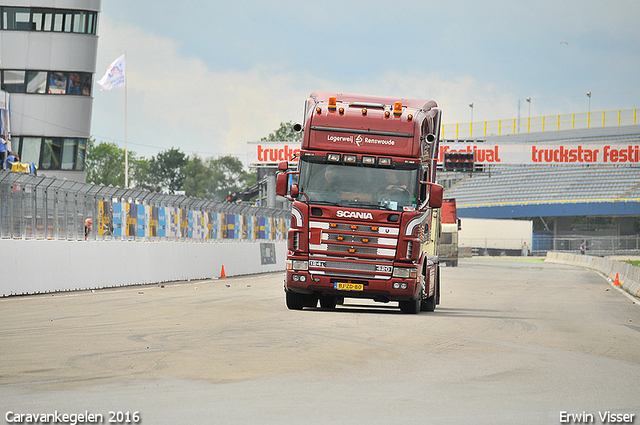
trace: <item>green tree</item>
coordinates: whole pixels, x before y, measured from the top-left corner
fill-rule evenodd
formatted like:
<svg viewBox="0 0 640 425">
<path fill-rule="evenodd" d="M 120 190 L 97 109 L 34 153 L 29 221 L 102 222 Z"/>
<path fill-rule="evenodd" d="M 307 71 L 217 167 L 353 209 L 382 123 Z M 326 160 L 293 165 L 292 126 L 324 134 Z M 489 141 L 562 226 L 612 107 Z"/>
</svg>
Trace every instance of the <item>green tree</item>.
<svg viewBox="0 0 640 425">
<path fill-rule="evenodd" d="M 185 178 L 184 169 L 187 163 L 188 159 L 183 152 L 176 148 L 172 148 L 159 153 L 156 157 L 152 157 L 149 161 L 149 180 L 148 184 L 160 191 L 171 193 L 182 189 Z"/>
<path fill-rule="evenodd" d="M 187 163 L 184 168 L 184 173 L 185 177 L 183 187 L 187 196 L 190 196 L 200 198 L 211 198 L 210 187 L 211 189 L 213 175 L 212 171 L 202 159 L 196 155 L 192 158 L 189 158 Z"/>
<path fill-rule="evenodd" d="M 245 171 L 243 164 L 238 158 L 229 155 L 214 159 L 210 159 L 208 165 L 212 176 L 209 190 L 210 198 L 219 201 L 224 201 L 230 193 L 242 191 L 256 183 L 256 174 Z"/>
<path fill-rule="evenodd" d="M 134 159 L 133 161 L 129 161 L 130 168 L 129 173 L 130 186 L 143 190 L 152 191 L 159 191 L 160 189 L 154 182 L 154 180 L 151 175 L 149 160 L 142 156 L 140 159 Z"/>
<path fill-rule="evenodd" d="M 112 142 L 101 142 L 97 144 L 94 138 L 90 138 L 87 143 L 86 166 L 87 176 L 86 181 L 89 183 L 109 185 L 124 187 L 125 179 L 125 151 Z M 136 155 L 130 152 L 130 158 Z"/>
<path fill-rule="evenodd" d="M 281 122 L 279 128 L 265 137 L 261 138 L 260 142 L 302 142 L 302 132 L 296 132 L 293 127 L 294 127 L 294 123 L 290 121 L 288 122 Z"/>
</svg>

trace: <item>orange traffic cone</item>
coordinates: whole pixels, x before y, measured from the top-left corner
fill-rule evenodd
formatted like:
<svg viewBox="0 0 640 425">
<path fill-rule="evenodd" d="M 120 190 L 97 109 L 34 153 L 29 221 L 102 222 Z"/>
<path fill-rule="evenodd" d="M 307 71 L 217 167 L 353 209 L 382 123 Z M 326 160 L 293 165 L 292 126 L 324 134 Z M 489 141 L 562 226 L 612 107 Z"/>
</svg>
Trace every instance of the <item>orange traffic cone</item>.
<svg viewBox="0 0 640 425">
<path fill-rule="evenodd" d="M 224 265 L 222 265 L 221 273 L 220 278 L 226 278 L 225 269 L 224 270 Z"/>
<path fill-rule="evenodd" d="M 619 275 L 617 272 L 615 278 L 614 282 L 614 286 L 620 286 Z"/>
</svg>

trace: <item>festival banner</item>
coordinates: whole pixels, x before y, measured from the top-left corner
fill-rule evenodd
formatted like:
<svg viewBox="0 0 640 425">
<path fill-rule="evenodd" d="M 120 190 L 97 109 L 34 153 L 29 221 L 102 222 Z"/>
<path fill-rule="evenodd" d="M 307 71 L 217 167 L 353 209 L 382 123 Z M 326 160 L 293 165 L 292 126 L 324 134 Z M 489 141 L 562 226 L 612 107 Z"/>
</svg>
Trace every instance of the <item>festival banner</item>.
<svg viewBox="0 0 640 425">
<path fill-rule="evenodd" d="M 520 143 L 489 143 L 473 141 L 454 141 L 450 142 L 442 141 L 439 146 L 438 163 L 444 163 L 444 153 L 473 153 L 475 164 L 520 164 L 524 165 L 541 164 L 596 164 L 600 165 L 631 164 L 640 164 L 640 143 L 538 143 L 534 142 Z"/>
</svg>

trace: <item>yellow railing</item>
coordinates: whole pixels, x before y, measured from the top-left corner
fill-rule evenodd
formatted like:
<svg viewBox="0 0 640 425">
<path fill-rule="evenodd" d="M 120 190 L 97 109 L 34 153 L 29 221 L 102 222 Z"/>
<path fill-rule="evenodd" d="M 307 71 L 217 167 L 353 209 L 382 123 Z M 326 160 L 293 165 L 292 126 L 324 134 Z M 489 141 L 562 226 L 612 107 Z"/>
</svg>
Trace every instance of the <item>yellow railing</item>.
<svg viewBox="0 0 640 425">
<path fill-rule="evenodd" d="M 554 115 L 520 118 L 449 124 L 442 124 L 441 133 L 441 139 L 459 139 L 523 133 L 586 128 L 612 126 L 633 125 L 637 124 L 637 108 L 621 110 Z"/>
</svg>

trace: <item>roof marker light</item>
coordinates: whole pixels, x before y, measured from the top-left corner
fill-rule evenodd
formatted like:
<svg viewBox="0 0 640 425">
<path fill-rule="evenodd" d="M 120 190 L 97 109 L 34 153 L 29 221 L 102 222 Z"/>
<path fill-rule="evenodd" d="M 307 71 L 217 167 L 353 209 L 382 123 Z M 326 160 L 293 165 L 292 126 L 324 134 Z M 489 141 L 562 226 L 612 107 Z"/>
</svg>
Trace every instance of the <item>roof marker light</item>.
<svg viewBox="0 0 640 425">
<path fill-rule="evenodd" d="M 328 107 L 329 111 L 335 112 L 336 110 L 337 100 L 335 96 L 330 96 L 329 99 Z"/>
<path fill-rule="evenodd" d="M 322 110 L 322 109 L 321 107 L 317 107 L 316 110 L 317 114 L 321 114 Z"/>
<path fill-rule="evenodd" d="M 390 111 L 386 110 L 384 113 L 385 118 L 389 118 L 390 116 Z"/>
<path fill-rule="evenodd" d="M 413 117 L 412 113 L 411 115 L 410 113 L 407 117 L 408 122 L 409 121 L 412 121 Z"/>
<path fill-rule="evenodd" d="M 394 116 L 398 117 L 402 115 L 402 102 L 395 102 L 394 107 Z"/>
<path fill-rule="evenodd" d="M 340 107 L 338 111 L 339 111 L 340 115 L 343 115 L 344 113 L 344 108 L 342 107 Z"/>
<path fill-rule="evenodd" d="M 368 109 L 364 108 L 362 110 L 362 115 L 365 116 L 367 115 L 367 110 Z"/>
</svg>

